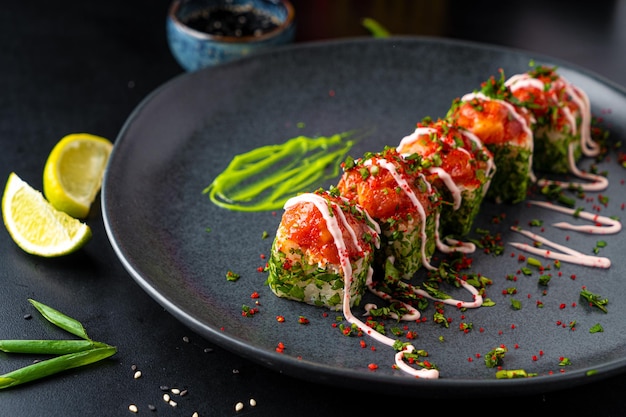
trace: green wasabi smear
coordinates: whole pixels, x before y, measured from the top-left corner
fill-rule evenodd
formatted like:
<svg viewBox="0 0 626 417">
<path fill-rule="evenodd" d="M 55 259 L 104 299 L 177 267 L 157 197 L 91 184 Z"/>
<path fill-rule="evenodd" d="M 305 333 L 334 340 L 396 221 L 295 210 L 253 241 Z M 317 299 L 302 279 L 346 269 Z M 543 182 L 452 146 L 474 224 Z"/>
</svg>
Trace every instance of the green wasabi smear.
<svg viewBox="0 0 626 417">
<path fill-rule="evenodd" d="M 235 156 L 225 170 L 215 178 L 211 184 L 203 190 L 203 194 L 208 194 L 214 204 L 230 210 L 251 212 L 281 209 L 286 201 L 299 193 L 317 188 L 325 181 L 338 176 L 341 164 L 355 142 L 353 132 L 345 132 L 327 137 L 312 138 L 301 136 L 290 139 L 282 144 L 264 146 Z"/>
</svg>

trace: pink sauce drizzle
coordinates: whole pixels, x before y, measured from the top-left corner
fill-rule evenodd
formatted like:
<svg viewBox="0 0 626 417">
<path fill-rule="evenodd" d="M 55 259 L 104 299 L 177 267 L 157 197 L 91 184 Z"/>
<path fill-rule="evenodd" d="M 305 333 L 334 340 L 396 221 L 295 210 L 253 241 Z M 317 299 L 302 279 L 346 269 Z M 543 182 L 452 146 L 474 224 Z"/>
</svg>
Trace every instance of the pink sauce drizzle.
<svg viewBox="0 0 626 417">
<path fill-rule="evenodd" d="M 381 343 L 393 347 L 396 341 L 376 331 L 354 316 L 351 310 L 351 304 L 350 289 L 352 278 L 352 267 L 348 256 L 345 242 L 339 226 L 338 218 L 339 218 L 354 240 L 356 245 L 362 250 L 357 241 L 355 232 L 351 227 L 343 214 L 337 216 L 334 214 L 343 213 L 339 207 L 331 213 L 327 200 L 320 196 L 310 193 L 306 193 L 290 199 L 285 205 L 285 209 L 299 202 L 309 202 L 313 203 L 322 215 L 333 238 L 334 242 L 339 254 L 341 267 L 344 275 L 344 282 L 342 306 L 344 316 L 348 322 L 355 325 L 363 332 Z M 400 351 L 395 354 L 395 362 L 398 368 L 405 372 L 417 377 L 431 379 L 435 379 L 439 377 L 439 371 L 435 369 L 417 369 L 410 366 L 404 362 L 404 354 L 413 352 L 415 349 L 414 345 L 408 344 L 403 351 Z M 371 282 L 373 273 L 373 269 L 369 266 L 367 281 Z M 377 224 L 373 222 L 376 226 L 377 237 L 380 232 Z M 337 205 L 332 203 L 333 207 Z"/>
</svg>

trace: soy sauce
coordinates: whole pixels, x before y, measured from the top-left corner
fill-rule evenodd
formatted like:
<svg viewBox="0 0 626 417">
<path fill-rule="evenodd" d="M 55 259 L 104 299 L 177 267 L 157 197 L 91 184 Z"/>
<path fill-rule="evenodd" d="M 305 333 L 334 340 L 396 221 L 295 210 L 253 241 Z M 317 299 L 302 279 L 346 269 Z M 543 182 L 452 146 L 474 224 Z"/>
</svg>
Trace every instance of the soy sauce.
<svg viewBox="0 0 626 417">
<path fill-rule="evenodd" d="M 254 9 L 247 7 L 220 7 L 199 11 L 189 16 L 183 21 L 188 27 L 211 35 L 237 37 L 260 36 L 278 27 L 276 21 L 269 15 Z"/>
</svg>

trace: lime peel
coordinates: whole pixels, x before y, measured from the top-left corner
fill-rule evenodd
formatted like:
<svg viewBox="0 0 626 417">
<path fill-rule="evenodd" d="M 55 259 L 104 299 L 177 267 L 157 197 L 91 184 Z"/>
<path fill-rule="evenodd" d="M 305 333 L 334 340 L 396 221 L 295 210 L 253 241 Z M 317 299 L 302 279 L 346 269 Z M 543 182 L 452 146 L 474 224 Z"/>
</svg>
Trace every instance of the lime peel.
<svg viewBox="0 0 626 417">
<path fill-rule="evenodd" d="M 2 199 L 2 214 L 5 227 L 16 244 L 27 253 L 45 257 L 53 257 L 65 255 L 73 252 L 84 246 L 92 236 L 92 232 L 89 226 L 63 212 L 56 209 L 44 198 L 43 194 L 29 185 L 12 171 L 7 181 Z"/>
</svg>

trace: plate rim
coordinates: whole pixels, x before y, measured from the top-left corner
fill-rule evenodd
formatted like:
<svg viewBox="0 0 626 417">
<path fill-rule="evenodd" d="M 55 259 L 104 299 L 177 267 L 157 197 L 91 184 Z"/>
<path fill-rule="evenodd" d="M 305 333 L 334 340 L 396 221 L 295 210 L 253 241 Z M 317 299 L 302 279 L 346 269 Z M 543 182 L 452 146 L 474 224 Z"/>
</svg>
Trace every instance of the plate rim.
<svg viewBox="0 0 626 417">
<path fill-rule="evenodd" d="M 626 369 L 626 354 L 622 359 L 609 361 L 593 368 L 594 374 L 589 374 L 592 369 L 583 368 L 556 375 L 542 375 L 531 378 L 497 380 L 463 378 L 427 380 L 412 379 L 390 375 L 379 375 L 371 376 L 350 368 L 337 369 L 325 364 L 313 362 L 260 349 L 255 350 L 234 335 L 226 335 L 214 326 L 204 323 L 150 285 L 149 281 L 132 264 L 124 252 L 113 229 L 109 215 L 108 191 L 109 171 L 107 166 L 102 184 L 100 204 L 106 235 L 114 251 L 124 268 L 140 287 L 171 314 L 184 324 L 223 348 L 278 372 L 303 379 L 302 373 L 323 384 L 345 387 L 348 379 L 351 387 L 366 391 L 375 390 L 378 384 L 386 384 L 390 391 L 400 394 L 437 397 L 471 397 L 505 393 L 511 396 L 550 391 L 603 379 L 622 372 Z M 466 40 L 425 36 L 393 36 L 382 39 L 359 37 L 306 42 L 279 47 L 221 65 L 223 67 L 243 65 L 247 62 L 261 59 L 265 55 L 288 54 L 293 50 L 334 47 L 349 44 L 380 42 L 438 43 L 531 56 L 535 59 L 553 63 L 566 68 L 605 85 L 626 97 L 626 88 L 592 71 L 568 61 L 527 50 Z M 206 68 L 193 72 L 184 72 L 166 81 L 146 95 L 128 116 L 114 141 L 114 145 L 122 141 L 133 122 L 149 103 L 165 91 L 190 78 L 199 77 L 212 72 L 215 68 Z M 450 388 L 459 388 L 461 385 L 465 389 L 461 392 L 448 393 Z M 115 158 L 118 147 L 114 146 L 110 159 Z"/>
</svg>

